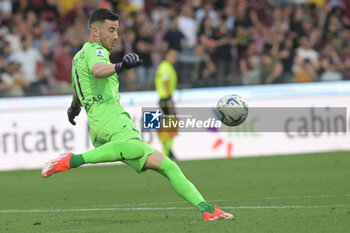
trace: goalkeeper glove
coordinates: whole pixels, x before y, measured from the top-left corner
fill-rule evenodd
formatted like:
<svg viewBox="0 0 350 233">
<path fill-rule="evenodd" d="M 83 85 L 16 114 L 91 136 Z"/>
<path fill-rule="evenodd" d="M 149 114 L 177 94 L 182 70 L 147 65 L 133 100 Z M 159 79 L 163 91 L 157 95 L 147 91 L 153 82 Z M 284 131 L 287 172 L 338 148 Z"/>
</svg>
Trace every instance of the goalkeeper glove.
<svg viewBox="0 0 350 233">
<path fill-rule="evenodd" d="M 76 121 L 75 123 L 74 119 L 77 115 L 78 116 L 81 110 L 81 107 L 80 106 L 76 107 L 70 106 L 67 111 L 68 119 L 69 121 L 72 125 L 76 125 Z"/>
<path fill-rule="evenodd" d="M 123 57 L 122 62 L 116 64 L 115 67 L 115 71 L 118 73 L 120 73 L 124 71 L 124 70 L 128 70 L 135 67 L 139 66 L 142 62 L 142 58 L 141 60 L 138 55 L 134 53 L 129 53 Z"/>
</svg>

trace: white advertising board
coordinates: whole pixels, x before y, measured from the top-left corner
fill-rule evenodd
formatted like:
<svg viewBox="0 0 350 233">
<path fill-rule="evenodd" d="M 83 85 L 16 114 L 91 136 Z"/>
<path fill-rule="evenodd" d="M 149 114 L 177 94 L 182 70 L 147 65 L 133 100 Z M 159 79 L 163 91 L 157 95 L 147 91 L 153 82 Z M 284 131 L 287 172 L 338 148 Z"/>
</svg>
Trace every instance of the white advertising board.
<svg viewBox="0 0 350 233">
<path fill-rule="evenodd" d="M 93 148 L 90 141 L 87 120 L 84 110 L 76 119 L 78 125 L 72 126 L 67 119 L 66 110 L 70 103 L 71 97 L 65 96 L 49 97 L 6 99 L 0 100 L 0 170 L 24 169 L 41 168 L 47 160 L 57 157 L 60 153 L 67 152 L 82 153 Z M 347 116 L 346 132 L 322 133 L 324 134 L 290 132 L 268 133 L 254 132 L 254 130 L 246 131 L 243 126 L 232 128 L 232 132 L 180 133 L 174 140 L 174 153 L 180 160 L 237 157 L 301 153 L 338 150 L 350 150 L 349 116 Z M 350 102 L 350 94 L 343 93 L 339 95 L 330 94 L 304 96 L 300 93 L 300 95 L 286 96 L 279 98 L 272 96 L 268 98 L 247 98 L 249 107 L 348 107 Z M 129 112 L 140 129 L 141 115 L 141 108 L 146 106 L 151 107 L 156 106 L 156 93 L 146 93 L 150 98 L 148 104 L 130 100 L 132 94 L 126 94 L 128 100 L 123 104 Z M 182 99 L 187 101 L 177 101 L 177 107 L 215 107 L 217 100 L 217 93 L 210 98 L 206 96 L 205 100 L 200 101 L 200 97 L 188 99 L 193 93 L 183 93 Z M 156 133 L 142 133 L 143 139 L 156 148 L 161 149 Z M 331 124 L 334 120 L 326 117 L 321 119 L 322 123 L 326 129 L 327 124 Z M 306 124 L 312 124 L 310 115 L 304 117 L 309 120 Z M 144 100 L 141 93 L 135 99 L 139 98 Z M 298 124 L 298 120 L 288 122 Z"/>
</svg>

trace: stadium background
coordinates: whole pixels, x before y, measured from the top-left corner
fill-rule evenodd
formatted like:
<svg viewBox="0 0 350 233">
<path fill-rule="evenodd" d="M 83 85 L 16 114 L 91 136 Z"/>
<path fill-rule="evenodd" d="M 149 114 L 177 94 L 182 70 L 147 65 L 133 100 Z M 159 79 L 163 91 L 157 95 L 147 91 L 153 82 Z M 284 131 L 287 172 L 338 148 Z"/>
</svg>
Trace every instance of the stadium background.
<svg viewBox="0 0 350 233">
<path fill-rule="evenodd" d="M 0 173 L 0 232 L 114 232 L 115 225 L 122 232 L 175 232 L 194 231 L 222 232 L 230 229 L 242 232 L 348 232 L 349 187 L 347 182 L 349 175 L 349 118 L 347 122 L 347 132 L 289 137 L 285 133 L 259 134 L 236 127 L 231 133 L 182 133 L 175 139 L 174 149 L 186 174 L 212 200 L 216 200 L 225 207 L 234 209 L 241 221 L 216 225 L 201 226 L 197 215 L 173 193 L 164 191 L 166 183 L 147 173 L 141 178 L 123 166 L 99 168 L 89 167 L 53 178 L 52 182 L 41 181 L 38 170 L 21 171 L 24 169 L 38 169 L 46 161 L 65 151 L 83 152 L 90 148 L 86 116 L 82 114 L 77 118 L 78 124 L 74 127 L 67 121 L 66 110 L 71 100 L 70 68 L 72 56 L 88 38 L 87 23 L 90 12 L 103 6 L 120 14 L 119 40 L 111 54 L 111 61 L 116 62 L 126 53 L 133 51 L 139 52 L 145 62 L 141 67 L 120 75 L 122 103 L 138 123 L 142 106 L 155 107 L 159 98 L 154 91 L 154 73 L 166 49 L 170 47 L 181 52 L 176 67 L 179 78 L 179 85 L 174 97 L 177 106 L 214 106 L 222 95 L 236 93 L 246 98 L 250 107 L 348 107 L 350 97 L 350 2 L 346 0 L 264 0 L 190 1 L 144 0 L 103 1 L 91 0 L 0 0 L 0 144 L 0 170 L 16 170 Z M 156 134 L 144 134 L 144 139 L 160 149 Z M 146 191 L 143 197 L 129 194 L 134 188 L 129 182 Z M 155 180 L 161 185 L 149 185 L 147 178 Z M 266 156 L 262 158 L 225 159 L 225 158 Z M 57 220 L 67 228 L 54 228 Z M 210 187 L 223 191 L 213 195 Z M 114 221 L 107 213 L 111 212 L 119 221 Z M 110 186 L 115 178 L 118 182 L 118 186 Z M 101 192 L 105 195 L 105 200 L 98 200 Z M 202 171 L 209 171 L 210 178 L 202 179 L 207 175 Z M 89 221 L 97 214 L 100 220 Z M 302 154 L 299 156 L 268 156 Z M 189 222 L 187 216 L 197 220 Z M 317 153 L 308 156 L 300 153 Z M 216 174 L 223 174 L 219 181 Z M 250 223 L 253 218 L 258 226 Z M 159 202 L 153 204 L 155 196 Z M 91 174 L 95 179 L 88 179 Z"/>
<path fill-rule="evenodd" d="M 1 96 L 44 95 L 71 93 L 70 82 L 70 69 L 72 56 L 77 52 L 88 38 L 87 20 L 92 11 L 99 7 L 106 7 L 120 14 L 119 41 L 111 53 L 111 61 L 116 62 L 126 53 L 134 51 L 140 54 L 144 61 L 143 65 L 138 69 L 121 75 L 121 91 L 154 90 L 154 73 L 166 49 L 171 48 L 181 51 L 177 67 L 179 78 L 179 89 L 187 88 L 299 82 L 337 81 L 350 79 L 350 29 L 350 13 L 349 0 L 280 0 L 276 1 L 260 0 L 194 1 L 140 0 L 111 1 L 83 0 L 66 1 L 62 0 L 1 0 L 0 5 L 0 50 Z"/>
<path fill-rule="evenodd" d="M 140 124 L 141 107 L 156 106 L 158 100 L 154 88 L 154 73 L 166 50 L 170 48 L 180 51 L 176 67 L 179 78 L 177 91 L 174 96 L 177 106 L 202 106 L 213 107 L 221 96 L 231 93 L 239 94 L 247 99 L 250 107 L 346 107 L 349 93 L 350 65 L 350 12 L 349 1 L 310 1 L 291 1 L 287 0 L 273 1 L 262 0 L 252 1 L 231 0 L 225 1 L 108 1 L 85 0 L 67 1 L 59 0 L 5 1 L 1 2 L 0 33 L 0 85 L 2 118 L 1 125 L 1 169 L 26 168 L 39 168 L 41 163 L 60 152 L 72 150 L 79 153 L 91 148 L 85 114 L 80 115 L 81 124 L 76 127 L 70 127 L 64 112 L 70 101 L 71 87 L 71 58 L 88 38 L 87 20 L 91 12 L 99 7 L 106 7 L 120 14 L 119 40 L 111 53 L 111 62 L 118 62 L 125 53 L 132 51 L 139 53 L 144 62 L 139 68 L 123 73 L 120 77 L 120 88 L 122 92 L 122 103 L 132 114 L 136 123 Z M 201 158 L 212 158 L 297 153 L 328 150 L 347 149 L 348 134 L 334 133 L 312 139 L 312 134 L 294 139 L 283 133 L 272 135 L 253 133 L 236 126 L 230 134 L 181 134 L 175 141 L 174 149 L 181 160 Z M 144 133 L 144 139 L 156 147 L 160 147 L 156 135 Z M 288 143 L 275 147 L 267 146 L 284 140 Z M 254 144 L 263 149 L 252 149 L 249 144 Z"/>
</svg>

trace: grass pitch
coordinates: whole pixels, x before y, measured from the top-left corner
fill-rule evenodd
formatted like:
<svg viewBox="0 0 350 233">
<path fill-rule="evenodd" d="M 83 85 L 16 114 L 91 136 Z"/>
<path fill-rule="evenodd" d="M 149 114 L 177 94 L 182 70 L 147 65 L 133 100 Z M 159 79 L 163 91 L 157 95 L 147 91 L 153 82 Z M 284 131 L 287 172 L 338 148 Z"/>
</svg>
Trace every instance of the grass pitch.
<svg viewBox="0 0 350 233">
<path fill-rule="evenodd" d="M 37 232 L 134 232 L 177 232 L 195 232 L 294 233 L 350 233 L 350 152 L 336 152 L 330 153 L 248 158 L 178 162 L 184 173 L 196 186 L 207 200 L 234 214 L 237 220 L 202 222 L 200 212 L 177 196 L 164 177 L 150 170 L 138 176 L 130 167 L 122 165 L 83 167 L 55 175 L 47 179 L 42 179 L 39 170 L 0 172 L 0 232 L 19 232 L 24 233 Z"/>
</svg>

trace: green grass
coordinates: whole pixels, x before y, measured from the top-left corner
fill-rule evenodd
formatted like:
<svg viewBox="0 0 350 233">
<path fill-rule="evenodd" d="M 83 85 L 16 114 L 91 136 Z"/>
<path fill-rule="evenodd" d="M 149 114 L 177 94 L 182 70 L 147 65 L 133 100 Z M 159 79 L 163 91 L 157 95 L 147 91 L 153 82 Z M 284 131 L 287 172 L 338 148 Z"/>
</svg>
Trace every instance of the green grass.
<svg viewBox="0 0 350 233">
<path fill-rule="evenodd" d="M 152 171 L 148 171 L 139 175 L 129 167 L 123 165 L 83 167 L 65 172 L 43 180 L 39 170 L 0 172 L 0 232 L 19 232 L 24 233 L 37 232 L 153 232 L 205 232 L 284 233 L 335 233 L 350 232 L 350 152 L 334 152 L 330 153 L 282 156 L 178 162 L 184 173 L 196 186 L 207 200 L 220 205 L 225 210 L 234 213 L 236 220 L 202 222 L 200 213 L 176 195 L 165 178 Z"/>
</svg>

